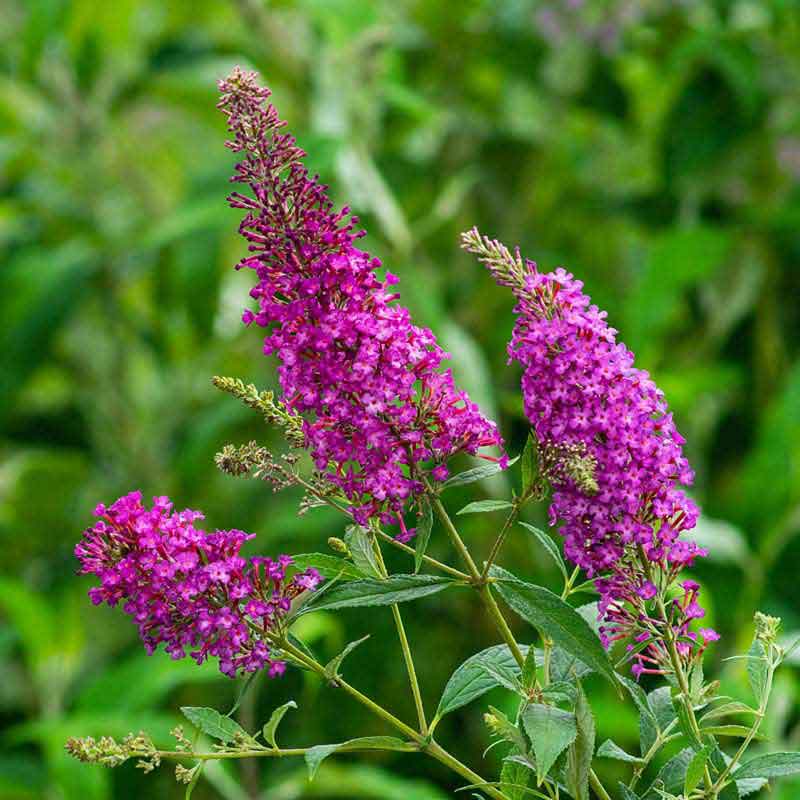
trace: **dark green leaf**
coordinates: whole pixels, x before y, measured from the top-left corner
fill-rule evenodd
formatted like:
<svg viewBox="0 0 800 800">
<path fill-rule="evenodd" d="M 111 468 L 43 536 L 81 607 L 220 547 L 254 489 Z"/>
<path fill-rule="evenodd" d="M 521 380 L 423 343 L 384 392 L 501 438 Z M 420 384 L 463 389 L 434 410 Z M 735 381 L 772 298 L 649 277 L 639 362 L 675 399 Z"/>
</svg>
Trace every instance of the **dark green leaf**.
<svg viewBox="0 0 800 800">
<path fill-rule="evenodd" d="M 595 632 L 580 614 L 548 589 L 523 582 L 499 567 L 493 566 L 490 573 L 497 579 L 494 584 L 505 601 L 512 609 L 537 629 L 552 639 L 557 645 L 578 658 L 587 665 L 616 684 L 616 676 L 607 654 Z"/>
<path fill-rule="evenodd" d="M 695 753 L 694 748 L 685 748 L 668 761 L 661 769 L 646 796 L 647 800 L 652 797 L 654 799 L 661 797 L 653 788 L 661 784 L 666 791 L 675 794 L 680 793 L 683 789 L 687 768 Z"/>
<path fill-rule="evenodd" d="M 537 475 L 537 450 L 535 437 L 531 431 L 528 435 L 521 457 L 522 489 L 523 496 L 532 489 Z"/>
<path fill-rule="evenodd" d="M 640 800 L 639 796 L 629 788 L 620 782 L 619 784 L 620 794 L 622 800 Z"/>
<path fill-rule="evenodd" d="M 750 685 L 754 695 L 757 705 L 761 705 L 766 689 L 769 669 L 766 652 L 764 646 L 758 639 L 754 639 L 747 653 L 747 673 Z"/>
<path fill-rule="evenodd" d="M 484 668 L 484 664 L 491 664 L 510 671 L 515 674 L 520 674 L 519 666 L 507 645 L 495 645 L 472 656 L 465 661 L 453 672 L 444 689 L 436 714 L 437 719 L 473 701 L 498 685 L 497 681 Z M 522 651 L 526 654 L 530 652 L 529 647 L 521 646 Z M 542 663 L 541 655 L 536 653 L 538 665 Z"/>
<path fill-rule="evenodd" d="M 325 668 L 326 675 L 331 679 L 336 679 L 339 675 L 339 669 L 344 659 L 357 647 L 371 636 L 368 634 L 363 637 L 347 644 L 345 648 L 341 652 L 328 662 Z"/>
<path fill-rule="evenodd" d="M 645 763 L 643 759 L 628 753 L 611 740 L 607 739 L 600 746 L 597 751 L 597 756 L 608 758 L 635 764 L 640 764 Z"/>
<path fill-rule="evenodd" d="M 430 502 L 425 498 L 422 503 L 421 514 L 417 527 L 415 539 L 415 573 L 418 573 L 423 563 L 423 558 L 426 553 L 431 535 L 433 520 Z"/>
<path fill-rule="evenodd" d="M 575 715 L 577 731 L 577 735 L 573 743 L 569 747 L 565 769 L 565 781 L 568 789 L 574 800 L 589 800 L 589 774 L 594 753 L 595 739 L 595 725 L 591 710 L 580 683 L 576 682 L 577 696 L 575 707 Z"/>
<path fill-rule="evenodd" d="M 467 485 L 477 481 L 482 480 L 497 474 L 503 470 L 498 463 L 489 463 L 464 471 L 453 476 L 447 480 L 442 485 L 442 490 Z M 519 457 L 516 457 L 508 461 L 508 467 L 516 462 Z"/>
<path fill-rule="evenodd" d="M 722 704 L 704 713 L 700 720 L 701 725 L 705 722 L 718 718 L 730 715 L 747 714 L 751 715 L 756 713 L 756 710 L 741 702 L 734 701 Z"/>
<path fill-rule="evenodd" d="M 278 747 L 276 740 L 276 733 L 278 726 L 289 709 L 297 709 L 297 704 L 293 701 L 290 701 L 280 706 L 273 711 L 268 721 L 263 727 L 262 731 L 264 739 L 271 747 L 276 748 Z"/>
<path fill-rule="evenodd" d="M 455 583 L 452 579 L 437 576 L 421 575 L 391 575 L 387 580 L 371 579 L 353 580 L 333 588 L 316 602 L 313 598 L 299 610 L 298 616 L 316 611 L 358 607 L 383 606 L 412 601 L 442 591 Z"/>
<path fill-rule="evenodd" d="M 503 794 L 511 800 L 524 800 L 528 794 L 525 790 L 528 785 L 530 776 L 530 769 L 527 765 L 514 761 L 508 759 L 504 759 L 500 775 L 500 788 Z M 513 752 L 514 755 L 519 755 L 519 752 Z"/>
<path fill-rule="evenodd" d="M 537 675 L 536 652 L 532 647 L 528 649 L 522 671 L 521 680 L 522 686 L 527 690 L 532 689 L 535 684 Z"/>
<path fill-rule="evenodd" d="M 356 525 L 352 525 L 347 528 L 344 539 L 349 551 L 356 569 L 368 577 L 377 578 L 383 577 L 378 565 L 373 545 L 372 534 L 363 527 Z"/>
<path fill-rule="evenodd" d="M 720 725 L 718 726 L 710 726 L 702 728 L 702 733 L 717 736 L 727 736 L 743 738 L 750 734 L 750 727 L 739 725 Z M 753 738 L 759 741 L 764 741 L 767 737 L 761 734 L 756 733 Z"/>
<path fill-rule="evenodd" d="M 800 752 L 778 752 L 754 757 L 740 766 L 734 773 L 734 778 L 738 781 L 751 778 L 769 778 L 792 775 L 800 773 Z"/>
<path fill-rule="evenodd" d="M 561 553 L 557 545 L 551 537 L 543 531 L 525 522 L 519 523 L 532 534 L 550 556 L 559 568 L 566 580 L 568 580 L 568 571 Z"/>
<path fill-rule="evenodd" d="M 688 799 L 691 793 L 699 784 L 703 778 L 704 772 L 709 756 L 709 749 L 705 747 L 696 752 L 688 764 L 684 780 L 684 793 Z"/>
<path fill-rule="evenodd" d="M 572 713 L 550 706 L 539 704 L 531 704 L 525 708 L 521 716 L 522 722 L 526 732 L 531 741 L 536 759 L 538 784 L 541 784 L 558 757 L 575 739 L 577 735 L 576 717 Z"/>
<path fill-rule="evenodd" d="M 377 750 L 409 752 L 414 752 L 417 748 L 413 743 L 405 742 L 395 737 L 383 736 L 372 736 L 352 739 L 338 744 L 319 745 L 308 749 L 305 754 L 305 759 L 309 773 L 309 780 L 313 780 L 321 763 L 328 757 L 334 753 L 343 752 Z"/>
<path fill-rule="evenodd" d="M 458 511 L 457 515 L 477 513 L 484 513 L 512 508 L 512 503 L 506 501 L 489 499 L 487 500 L 477 501 L 470 503 Z"/>
<path fill-rule="evenodd" d="M 495 681 L 497 685 L 517 694 L 524 698 L 526 695 L 517 676 L 519 669 L 516 675 L 514 669 L 484 661 L 481 665 L 485 672 Z"/>
<path fill-rule="evenodd" d="M 308 553 L 293 556 L 293 565 L 298 571 L 303 571 L 309 568 L 317 569 L 324 578 L 331 579 L 339 577 L 344 580 L 368 577 L 353 564 L 346 560 L 337 556 L 321 553 Z"/>
<path fill-rule="evenodd" d="M 563 703 L 575 703 L 577 699 L 577 688 L 578 682 L 574 676 L 570 676 L 574 682 L 561 681 L 561 680 L 549 683 L 542 691 L 542 695 L 554 704 Z"/>
<path fill-rule="evenodd" d="M 186 718 L 196 727 L 206 734 L 227 744 L 233 743 L 237 736 L 246 739 L 252 738 L 239 724 L 229 717 L 222 715 L 214 709 L 205 707 L 191 707 L 185 706 L 180 709 Z"/>
</svg>

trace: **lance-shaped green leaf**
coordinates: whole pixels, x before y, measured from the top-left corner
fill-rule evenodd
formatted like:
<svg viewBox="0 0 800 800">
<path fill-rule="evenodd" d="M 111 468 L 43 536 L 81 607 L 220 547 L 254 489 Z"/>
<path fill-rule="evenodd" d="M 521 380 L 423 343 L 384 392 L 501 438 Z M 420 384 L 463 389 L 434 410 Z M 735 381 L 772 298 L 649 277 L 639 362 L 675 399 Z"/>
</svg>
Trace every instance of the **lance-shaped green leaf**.
<svg viewBox="0 0 800 800">
<path fill-rule="evenodd" d="M 537 780 L 540 786 L 558 757 L 575 739 L 577 735 L 576 715 L 555 707 L 538 704 L 531 704 L 523 712 L 521 717 L 524 728 L 531 741 L 536 759 L 537 773 Z"/>
<path fill-rule="evenodd" d="M 750 685 L 757 703 L 760 704 L 764 698 L 768 681 L 769 667 L 766 651 L 761 641 L 756 638 L 753 641 L 747 655 L 747 673 Z"/>
<path fill-rule="evenodd" d="M 561 648 L 573 655 L 616 685 L 616 675 L 601 642 L 586 620 L 577 611 L 548 589 L 521 581 L 496 565 L 491 568 L 491 574 L 496 580 L 495 585 L 501 596 L 512 609 Z"/>
<path fill-rule="evenodd" d="M 536 652 L 535 648 L 530 647 L 527 652 L 521 674 L 521 682 L 523 687 L 529 691 L 533 688 L 536 682 L 537 674 Z"/>
<path fill-rule="evenodd" d="M 428 546 L 431 534 L 433 521 L 431 506 L 429 500 L 426 498 L 422 501 L 421 514 L 417 527 L 415 539 L 415 574 L 418 573 L 422 565 Z"/>
<path fill-rule="evenodd" d="M 378 578 L 383 577 L 377 561 L 372 541 L 372 534 L 363 527 L 356 525 L 351 525 L 346 530 L 344 539 L 356 568 L 367 577 Z"/>
<path fill-rule="evenodd" d="M 262 733 L 265 741 L 273 748 L 277 748 L 276 734 L 278 726 L 289 709 L 297 709 L 297 704 L 292 700 L 280 706 L 273 711 L 268 721 L 263 727 Z"/>
<path fill-rule="evenodd" d="M 576 682 L 577 697 L 575 704 L 575 716 L 577 731 L 577 736 L 568 749 L 564 775 L 567 787 L 574 800 L 589 800 L 589 774 L 594 753 L 595 739 L 595 724 L 591 710 L 580 682 Z"/>
<path fill-rule="evenodd" d="M 739 738 L 745 738 L 750 734 L 751 730 L 749 727 L 741 725 L 717 725 L 715 726 L 705 726 L 700 730 L 704 734 L 708 734 L 716 736 L 727 736 Z M 753 734 L 753 739 L 757 741 L 765 741 L 768 737 L 759 733 Z"/>
<path fill-rule="evenodd" d="M 206 734 L 227 744 L 233 743 L 237 737 L 248 740 L 253 738 L 234 720 L 221 714 L 213 708 L 201 707 L 186 707 L 179 709 L 193 725 Z"/>
<path fill-rule="evenodd" d="M 342 663 L 347 656 L 357 647 L 371 636 L 368 634 L 363 637 L 347 644 L 343 650 L 326 664 L 325 668 L 325 672 L 329 680 L 334 680 L 339 677 L 339 670 Z"/>
<path fill-rule="evenodd" d="M 561 553 L 555 541 L 545 532 L 534 526 L 524 522 L 519 523 L 532 534 L 560 569 L 565 579 L 568 580 L 568 570 Z"/>
<path fill-rule="evenodd" d="M 794 752 L 777 752 L 754 757 L 740 766 L 732 776 L 738 781 L 753 778 L 772 778 L 800 774 L 800 753 Z"/>
<path fill-rule="evenodd" d="M 668 761 L 661 769 L 646 796 L 646 800 L 660 800 L 661 796 L 656 788 L 661 786 L 666 791 L 673 794 L 679 794 L 683 789 L 687 768 L 695 753 L 694 748 L 685 748 Z"/>
<path fill-rule="evenodd" d="M 597 756 L 621 761 L 634 764 L 644 764 L 644 759 L 630 754 L 610 739 L 606 739 L 600 746 L 597 751 Z"/>
<path fill-rule="evenodd" d="M 512 668 L 506 668 L 490 662 L 485 662 L 480 665 L 488 675 L 495 680 L 498 685 L 525 698 L 527 695 L 523 688 L 517 675 Z"/>
<path fill-rule="evenodd" d="M 457 515 L 471 514 L 476 513 L 484 513 L 512 508 L 512 503 L 502 500 L 486 499 L 488 500 L 477 501 L 470 503 L 458 511 Z"/>
<path fill-rule="evenodd" d="M 335 744 L 319 745 L 308 749 L 305 754 L 305 760 L 309 773 L 309 780 L 313 780 L 321 763 L 332 754 L 339 752 L 378 750 L 391 751 L 412 752 L 417 750 L 417 746 L 394 737 L 384 736 L 354 738 L 345 742 Z"/>
<path fill-rule="evenodd" d="M 531 795 L 527 790 L 531 771 L 529 766 L 509 759 L 504 759 L 500 775 L 500 788 L 502 793 L 510 800 L 524 800 Z M 515 749 L 511 751 L 513 755 L 520 755 L 519 751 Z"/>
<path fill-rule="evenodd" d="M 389 605 L 411 601 L 440 592 L 455 583 L 452 579 L 437 576 L 398 574 L 384 580 L 376 579 L 365 579 L 349 581 L 333 588 L 317 600 L 313 598 L 299 610 L 298 616 L 321 610 Z"/>
<path fill-rule="evenodd" d="M 524 447 L 521 456 L 522 492 L 524 496 L 533 489 L 537 473 L 537 450 L 535 438 L 532 433 L 529 433 Z"/>
<path fill-rule="evenodd" d="M 746 704 L 736 701 L 731 701 L 715 707 L 703 714 L 699 721 L 701 725 L 715 719 L 730 715 L 749 714 L 749 715 L 756 714 L 756 710 Z"/>
<path fill-rule="evenodd" d="M 463 486 L 494 476 L 502 471 L 501 466 L 497 463 L 489 463 L 459 473 L 451 477 L 442 484 L 442 490 Z M 520 458 L 518 456 L 508 461 L 508 466 L 512 465 Z"/>
<path fill-rule="evenodd" d="M 486 671 L 485 665 L 490 664 L 516 675 L 520 674 L 519 666 L 507 645 L 495 645 L 475 654 L 462 663 L 453 673 L 445 686 L 436 714 L 438 719 L 478 698 L 499 685 L 496 679 Z M 536 660 L 539 666 L 542 664 L 543 658 L 540 653 L 536 653 Z M 528 646 L 522 646 L 521 650 L 526 655 L 530 652 Z"/>
<path fill-rule="evenodd" d="M 703 777 L 705 768 L 709 758 L 710 752 L 709 748 L 705 747 L 695 753 L 687 765 L 684 781 L 684 794 L 688 798 L 692 792 L 699 784 Z"/>
<path fill-rule="evenodd" d="M 632 790 L 621 782 L 619 784 L 620 796 L 622 800 L 640 800 L 639 796 Z"/>
<path fill-rule="evenodd" d="M 340 580 L 358 579 L 368 577 L 352 563 L 342 558 L 330 554 L 318 553 L 307 553 L 292 556 L 293 566 L 301 571 L 311 568 L 318 570 L 323 577 L 327 579 L 340 578 Z"/>
<path fill-rule="evenodd" d="M 658 735 L 665 733 L 670 726 L 674 726 L 677 721 L 677 715 L 672 701 L 671 690 L 669 686 L 663 686 L 654 690 L 647 695 L 647 703 L 653 714 L 640 714 L 640 745 L 642 754 L 647 753 L 655 742 Z"/>
</svg>

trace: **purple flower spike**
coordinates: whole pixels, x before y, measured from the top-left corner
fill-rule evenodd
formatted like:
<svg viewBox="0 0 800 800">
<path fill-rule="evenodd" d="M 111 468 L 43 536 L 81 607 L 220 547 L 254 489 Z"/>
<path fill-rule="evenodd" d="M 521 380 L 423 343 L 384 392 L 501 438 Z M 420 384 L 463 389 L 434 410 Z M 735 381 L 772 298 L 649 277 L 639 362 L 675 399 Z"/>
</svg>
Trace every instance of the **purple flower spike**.
<svg viewBox="0 0 800 800">
<path fill-rule="evenodd" d="M 458 452 L 477 454 L 481 447 L 503 445 L 495 424 L 485 418 L 464 391 L 457 390 L 450 371 L 439 371 L 446 356 L 430 330 L 415 326 L 392 287 L 398 280 L 389 272 L 382 281 L 377 274 L 380 262 L 354 245 L 362 235 L 347 207 L 336 211 L 318 177 L 310 177 L 302 162 L 304 155 L 268 100 L 269 90 L 258 85 L 256 75 L 236 69 L 220 86 L 220 104 L 233 137 L 227 146 L 244 156 L 232 180 L 250 187 L 250 194 L 232 193 L 229 204 L 247 211 L 239 230 L 248 242 L 250 254 L 237 266 L 254 270 L 258 281 L 250 293 L 259 310 L 244 313 L 244 321 L 267 328 L 263 352 L 277 355 L 280 362 L 278 373 L 286 404 L 304 417 L 305 440 L 318 469 L 351 500 L 353 517 L 363 525 L 373 516 L 393 524 L 423 487 L 422 476 L 438 482 L 446 477 L 445 461 Z"/>
<path fill-rule="evenodd" d="M 473 230 L 462 235 L 464 248 L 478 255 L 500 285 L 511 287 L 517 299 L 515 328 L 508 349 L 510 360 L 521 364 L 524 407 L 539 446 L 541 464 L 554 489 L 549 512 L 551 525 L 560 525 L 565 555 L 595 579 L 603 621 L 602 636 L 606 646 L 658 624 L 647 615 L 646 602 L 667 591 L 680 572 L 707 552 L 693 542 L 678 537 L 695 526 L 700 510 L 678 486 L 692 484 L 694 475 L 682 451 L 683 442 L 662 393 L 647 373 L 635 367 L 633 353 L 616 340 L 616 330 L 607 325 L 606 317 L 582 290 L 583 284 L 563 269 L 541 274 L 533 263 Z M 685 598 L 670 607 L 670 622 L 676 640 L 690 638 L 688 624 L 705 613 L 696 601 L 698 584 L 684 582 Z M 637 674 L 659 670 L 663 655 L 655 644 L 638 656 Z M 688 658 L 693 646 L 681 641 Z"/>
<path fill-rule="evenodd" d="M 196 511 L 171 512 L 172 504 L 167 497 L 155 497 L 152 510 L 143 506 L 141 492 L 132 492 L 108 507 L 101 504 L 94 510 L 100 521 L 86 531 L 74 551 L 81 564 L 81 574 L 96 574 L 101 583 L 89 591 L 93 603 L 122 604 L 125 611 L 134 619 L 147 652 L 152 654 L 160 643 L 174 660 L 190 655 L 199 665 L 210 656 L 219 658 L 220 670 L 230 677 L 267 668 L 271 676 L 283 675 L 284 663 L 274 659 L 266 640 L 299 593 L 316 588 L 322 579 L 313 568 L 286 580 L 290 557 L 245 559 L 239 555 L 242 544 L 254 536 L 237 530 L 206 532 L 193 525 L 204 516 Z"/>
</svg>

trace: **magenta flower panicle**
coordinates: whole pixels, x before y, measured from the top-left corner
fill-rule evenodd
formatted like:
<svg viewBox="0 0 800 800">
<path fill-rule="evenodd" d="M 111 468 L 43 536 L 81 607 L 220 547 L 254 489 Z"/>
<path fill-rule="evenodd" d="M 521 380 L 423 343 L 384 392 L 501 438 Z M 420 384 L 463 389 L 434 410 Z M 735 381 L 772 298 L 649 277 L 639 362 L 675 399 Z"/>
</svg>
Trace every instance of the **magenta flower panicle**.
<svg viewBox="0 0 800 800">
<path fill-rule="evenodd" d="M 194 526 L 204 515 L 192 509 L 174 513 L 168 497 L 154 497 L 152 509 L 143 506 L 141 492 L 131 492 L 108 507 L 101 504 L 94 511 L 99 520 L 85 531 L 74 551 L 81 564 L 80 573 L 97 575 L 101 582 L 88 592 L 94 604 L 122 605 L 133 619 L 148 653 L 152 654 L 161 642 L 174 660 L 190 655 L 199 665 L 210 656 L 218 658 L 221 672 L 229 676 L 266 669 L 272 677 L 283 674 L 286 664 L 273 657 L 269 635 L 280 630 L 281 622 L 297 596 L 318 586 L 322 577 L 312 568 L 286 579 L 292 559 L 284 554 L 276 559 L 240 556 L 241 546 L 254 536 L 238 530 L 218 530 L 210 534 Z"/>
<path fill-rule="evenodd" d="M 232 193 L 229 204 L 246 212 L 239 229 L 248 242 L 250 254 L 237 266 L 254 270 L 258 281 L 250 293 L 259 308 L 245 311 L 243 319 L 267 329 L 263 352 L 278 356 L 280 382 L 287 407 L 303 416 L 306 444 L 318 469 L 348 497 L 354 518 L 362 525 L 375 516 L 388 523 L 399 522 L 404 510 L 424 488 L 423 477 L 436 482 L 447 478 L 446 461 L 458 452 L 477 454 L 482 447 L 503 445 L 495 424 L 484 417 L 465 392 L 456 388 L 451 372 L 440 369 L 447 356 L 430 330 L 413 325 L 408 310 L 397 303 L 395 275 L 378 276 L 380 261 L 354 246 L 364 232 L 356 229 L 357 220 L 346 207 L 336 211 L 318 177 L 310 177 L 302 162 L 304 155 L 269 101 L 270 90 L 257 84 L 257 75 L 236 69 L 220 85 L 220 105 L 233 138 L 226 145 L 244 156 L 232 181 L 249 186 L 250 194 Z"/>
<path fill-rule="evenodd" d="M 560 526 L 566 556 L 592 577 L 601 596 L 599 607 L 606 622 L 601 632 L 605 643 L 642 634 L 650 623 L 645 607 L 659 593 L 665 596 L 680 572 L 707 551 L 680 536 L 695 526 L 699 511 L 694 502 L 678 487 L 692 484 L 693 472 L 681 449 L 684 443 L 662 393 L 647 373 L 634 367 L 634 354 L 615 338 L 617 331 L 608 325 L 605 316 L 582 290 L 583 284 L 562 268 L 541 274 L 533 263 L 473 230 L 463 235 L 463 246 L 480 257 L 499 284 L 511 287 L 517 299 L 515 328 L 508 348 L 509 360 L 521 364 L 524 407 L 543 456 L 553 490 L 549 513 L 551 524 Z M 670 607 L 671 624 L 687 658 L 692 649 L 685 640 L 695 640 L 688 623 L 703 616 L 694 587 Z"/>
</svg>

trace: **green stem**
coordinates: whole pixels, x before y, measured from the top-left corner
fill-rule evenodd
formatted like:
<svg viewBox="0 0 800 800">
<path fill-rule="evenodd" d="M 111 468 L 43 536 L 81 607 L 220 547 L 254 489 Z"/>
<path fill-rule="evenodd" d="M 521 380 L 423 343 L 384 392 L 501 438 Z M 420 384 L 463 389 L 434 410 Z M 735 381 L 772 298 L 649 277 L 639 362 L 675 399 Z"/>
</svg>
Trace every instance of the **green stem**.
<svg viewBox="0 0 800 800">
<path fill-rule="evenodd" d="M 352 520 L 352 516 L 348 510 L 330 497 L 326 496 L 300 476 L 295 476 L 297 483 L 318 499 Z M 439 561 L 427 555 L 423 555 L 422 559 L 427 564 L 460 580 L 469 580 L 469 576 L 463 572 Z M 416 555 L 414 548 L 408 546 L 376 527 L 375 532 L 383 540 L 397 548 L 413 556 Z"/>
<path fill-rule="evenodd" d="M 772 687 L 774 669 L 770 666 L 763 696 L 754 721 L 749 732 L 727 766 L 719 776 L 711 789 L 710 799 L 714 800 L 732 772 L 758 732 L 765 715 Z"/>
<path fill-rule="evenodd" d="M 485 785 L 487 782 L 480 776 L 453 756 L 428 736 L 423 735 L 412 728 L 370 698 L 348 683 L 340 676 L 336 681 L 336 685 L 368 709 L 418 745 L 421 750 L 473 784 Z M 327 681 L 329 678 L 323 665 L 308 656 L 285 639 L 277 644 L 296 659 Z M 495 800 L 509 800 L 502 792 L 486 785 L 485 792 Z"/>
<path fill-rule="evenodd" d="M 452 543 L 458 552 L 465 564 L 474 584 L 477 585 L 482 582 L 482 577 L 470 553 L 454 525 L 446 510 L 439 499 L 435 494 L 431 493 L 431 501 L 432 505 L 443 525 Z"/>
<path fill-rule="evenodd" d="M 702 735 L 693 706 L 688 682 L 676 644 L 675 638 L 661 593 L 656 597 L 656 604 L 664 624 L 664 639 L 672 668 L 679 686 L 681 697 L 681 701 L 685 710 L 687 719 L 697 742 L 702 742 Z M 705 764 L 704 769 L 704 780 L 707 790 L 711 792 L 713 782 L 709 768 Z"/>
<path fill-rule="evenodd" d="M 520 508 L 519 502 L 515 500 L 511 510 L 492 547 L 481 574 L 482 581 L 486 581 L 491 567 L 498 555 L 511 528 L 518 516 Z"/>
<path fill-rule="evenodd" d="M 460 554 L 473 578 L 473 585 L 477 589 L 487 611 L 520 667 L 524 665 L 524 657 L 518 644 L 491 592 L 490 586 L 484 582 L 481 575 L 477 573 L 475 563 L 442 503 L 436 496 L 432 494 L 432 505 L 443 524 L 452 542 Z M 589 772 L 590 783 L 601 800 L 612 800 L 592 768 Z M 543 637 L 543 646 L 545 654 L 545 674 L 549 681 L 549 650 L 552 650 L 552 641 Z"/>
<path fill-rule="evenodd" d="M 600 799 L 601 800 L 611 800 L 611 798 L 594 771 L 590 769 L 589 776 L 589 781 L 591 786 Z"/>
<path fill-rule="evenodd" d="M 398 604 L 393 604 L 391 608 L 401 647 L 416 709 L 420 731 L 423 736 L 427 735 L 428 729 L 422 698 L 412 654 Z M 388 578 L 388 573 L 378 541 L 374 538 L 372 542 L 379 570 L 384 578 Z"/>
<path fill-rule="evenodd" d="M 273 748 L 260 748 L 258 749 L 223 752 L 225 751 L 200 753 L 192 751 L 144 751 L 137 753 L 132 753 L 132 757 L 145 759 L 154 755 L 162 759 L 181 760 L 197 760 L 201 761 L 224 760 L 251 758 L 274 758 L 304 756 L 310 748 L 289 748 L 285 749 Z"/>
<path fill-rule="evenodd" d="M 435 559 L 427 555 L 423 555 L 423 561 L 427 564 L 436 569 L 460 580 L 469 581 L 471 577 L 466 573 L 461 571 Z M 399 541 L 390 535 L 379 529 L 376 529 L 376 534 L 384 541 L 396 548 L 412 556 L 416 555 L 415 549 Z"/>
</svg>

